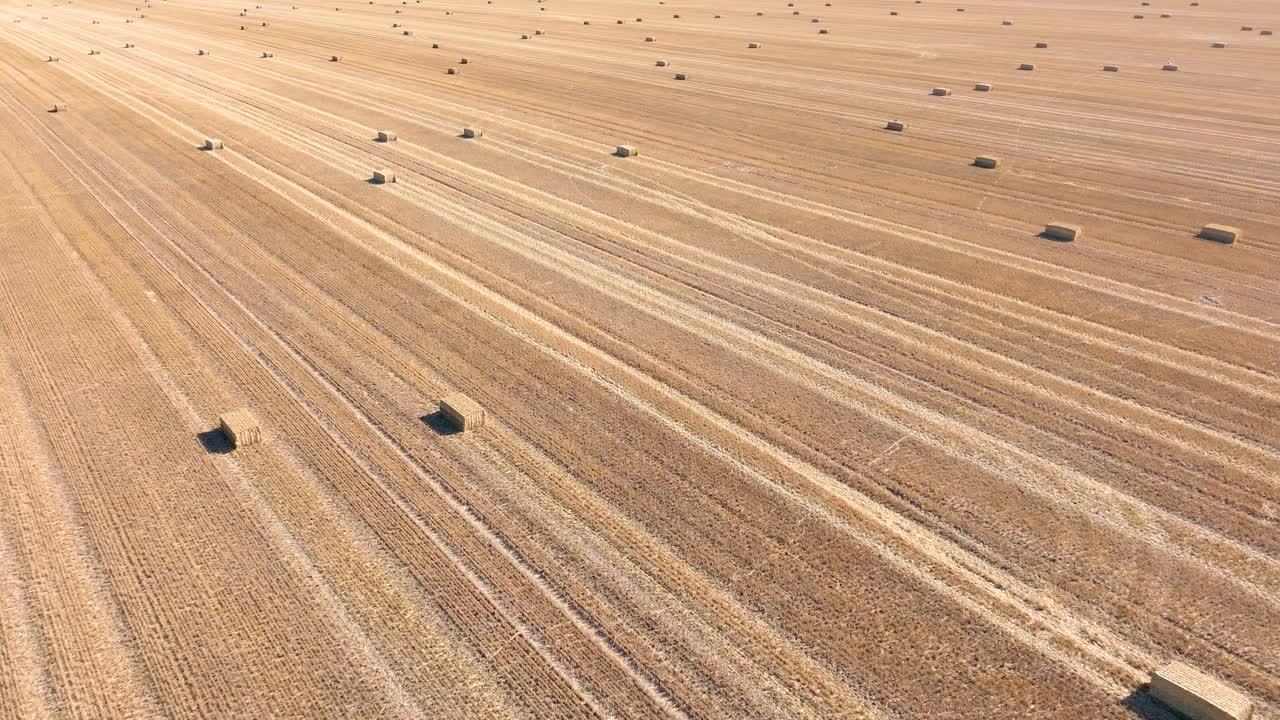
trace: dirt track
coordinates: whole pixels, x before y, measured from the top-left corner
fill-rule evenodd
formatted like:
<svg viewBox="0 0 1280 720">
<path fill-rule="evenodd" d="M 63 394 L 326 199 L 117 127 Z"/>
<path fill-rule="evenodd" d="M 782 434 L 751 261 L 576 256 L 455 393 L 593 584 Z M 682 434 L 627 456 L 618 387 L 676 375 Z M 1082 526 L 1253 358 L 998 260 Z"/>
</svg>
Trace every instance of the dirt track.
<svg viewBox="0 0 1280 720">
<path fill-rule="evenodd" d="M 635 2 L 500 0 L 236 4 L 209 0 L 0 2 L 0 717 L 308 717 L 1173 718 L 1142 690 L 1151 670 L 1179 657 L 1248 693 L 1263 719 L 1280 717 L 1280 76 L 1280 9 L 1267 0 L 1180 2 L 801 2 Z M 479 433 L 450 434 L 433 412 L 454 391 L 479 401 L 489 418 Z M 254 411 L 267 441 L 230 452 L 217 418 L 237 406 Z M 1058 219 L 1084 226 L 1083 239 L 1060 244 L 1037 234 Z M 1210 222 L 1244 230 L 1235 246 L 1195 237 Z M 396 184 L 370 184 L 375 168 L 395 171 Z M 998 169 L 973 167 L 976 155 L 999 156 Z"/>
</svg>

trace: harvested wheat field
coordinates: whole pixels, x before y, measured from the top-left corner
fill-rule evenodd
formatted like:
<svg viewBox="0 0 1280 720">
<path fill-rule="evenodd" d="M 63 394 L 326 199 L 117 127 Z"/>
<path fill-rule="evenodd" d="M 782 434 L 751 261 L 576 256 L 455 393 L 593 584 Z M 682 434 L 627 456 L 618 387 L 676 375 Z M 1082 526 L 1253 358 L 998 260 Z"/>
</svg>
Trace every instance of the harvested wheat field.
<svg viewBox="0 0 1280 720">
<path fill-rule="evenodd" d="M 1171 702 L 1201 717 L 1280 719 L 1280 102 L 1280 5 L 1271 0 L 1140 3 L 1135 0 L 795 0 L 266 0 L 0 0 L 0 718 L 1019 718 L 1175 720 Z"/>
</svg>

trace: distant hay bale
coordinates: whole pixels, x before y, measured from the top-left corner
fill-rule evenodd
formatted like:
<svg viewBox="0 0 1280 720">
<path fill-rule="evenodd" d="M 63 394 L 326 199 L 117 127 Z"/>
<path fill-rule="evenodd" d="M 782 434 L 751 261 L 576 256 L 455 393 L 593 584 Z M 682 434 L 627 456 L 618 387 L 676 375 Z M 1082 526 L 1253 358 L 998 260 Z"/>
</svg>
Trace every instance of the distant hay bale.
<svg viewBox="0 0 1280 720">
<path fill-rule="evenodd" d="M 810 22 L 813 23 L 820 23 L 821 19 L 817 17 L 813 17 Z"/>
<path fill-rule="evenodd" d="M 134 43 L 125 43 L 123 47 L 126 49 L 134 48 L 136 47 Z"/>
<path fill-rule="evenodd" d="M 224 144 L 222 140 L 214 138 L 207 138 L 202 148 L 207 151 L 219 150 L 224 148 Z"/>
<path fill-rule="evenodd" d="M 1252 31 L 1254 28 L 1251 26 L 1242 26 L 1240 31 Z"/>
<path fill-rule="evenodd" d="M 1009 26 L 1013 25 L 1013 22 L 1009 20 L 1003 20 L 1001 24 L 1003 25 L 1001 26 Z"/>
<path fill-rule="evenodd" d="M 209 51 L 202 49 L 201 49 L 197 51 L 197 56 L 203 56 L 208 55 L 211 53 Z"/>
<path fill-rule="evenodd" d="M 762 12 L 757 12 L 756 15 L 758 16 L 762 16 L 765 14 Z"/>
<path fill-rule="evenodd" d="M 95 49 L 91 49 L 88 54 L 92 56 L 93 55 L 100 55 L 102 51 Z"/>
<path fill-rule="evenodd" d="M 898 132 L 904 132 L 906 128 L 905 124 L 899 121 L 889 121 L 884 129 L 891 131 Z"/>
<path fill-rule="evenodd" d="M 993 90 L 993 85 L 989 83 L 976 83 L 974 89 L 976 91 L 985 92 L 989 92 Z"/>
<path fill-rule="evenodd" d="M 1046 42 L 1036 42 L 1035 44 L 1035 48 L 1040 49 L 1048 48 L 1048 43 Z"/>
<path fill-rule="evenodd" d="M 220 426 L 223 433 L 235 448 L 248 446 L 259 443 L 262 439 L 261 429 L 256 418 L 245 407 L 225 414 L 220 417 Z"/>
<path fill-rule="evenodd" d="M 434 49 L 439 49 L 440 47 L 439 43 L 432 43 L 431 46 Z"/>
<path fill-rule="evenodd" d="M 1000 162 L 999 158 L 988 156 L 977 156 L 973 164 L 979 168 L 990 169 L 996 168 Z"/>
<path fill-rule="evenodd" d="M 948 96 L 952 94 L 952 91 L 948 88 L 940 87 L 936 87 L 932 89 L 931 94 L 934 96 Z"/>
<path fill-rule="evenodd" d="M 333 55 L 329 58 L 331 62 L 340 62 L 342 59 L 342 57 L 338 55 Z"/>
<path fill-rule="evenodd" d="M 56 113 L 63 112 L 63 113 L 67 112 L 67 105 L 64 103 L 56 103 L 52 105 L 51 112 Z"/>
<path fill-rule="evenodd" d="M 411 36 L 413 33 L 413 31 L 407 29 L 402 31 L 403 36 Z"/>
<path fill-rule="evenodd" d="M 1225 244 L 1231 244 L 1242 238 L 1243 234 L 1238 228 L 1216 224 L 1210 224 L 1203 227 L 1198 236 L 1202 238 Z"/>
<path fill-rule="evenodd" d="M 965 12 L 966 9 L 964 8 L 957 8 L 956 11 L 959 12 Z"/>
<path fill-rule="evenodd" d="M 376 184 L 387 184 L 396 182 L 396 178 L 394 173 L 386 170 L 375 170 L 372 174 L 372 181 Z"/>
<path fill-rule="evenodd" d="M 460 64 L 469 64 L 469 58 L 465 57 L 463 57 L 459 59 Z"/>
<path fill-rule="evenodd" d="M 1250 720 L 1253 710 L 1253 704 L 1249 699 L 1228 685 L 1193 668 L 1180 662 L 1174 662 L 1152 673 L 1150 692 L 1153 698 L 1191 720 Z"/>
<path fill-rule="evenodd" d="M 891 16 L 896 16 L 899 14 L 898 11 L 890 11 L 889 14 Z"/>
<path fill-rule="evenodd" d="M 688 79 L 686 73 L 677 73 L 674 77 L 675 80 L 683 81 Z"/>
<path fill-rule="evenodd" d="M 49 57 L 48 55 L 48 62 L 59 62 L 60 60 L 60 56 L 54 56 L 50 55 Z"/>
<path fill-rule="evenodd" d="M 530 39 L 530 36 L 527 34 L 522 34 L 521 37 L 522 40 L 525 40 Z"/>
<path fill-rule="evenodd" d="M 658 67 L 667 67 L 669 63 L 668 64 L 668 60 L 658 59 L 655 64 Z"/>
<path fill-rule="evenodd" d="M 797 11 L 793 11 L 792 14 L 793 16 L 798 15 L 800 15 L 800 11 L 796 10 Z"/>
<path fill-rule="evenodd" d="M 1223 42 L 1213 42 L 1210 47 L 1221 49 L 1227 47 L 1227 43 Z"/>
<path fill-rule="evenodd" d="M 760 42 L 749 42 L 748 44 L 748 48 L 751 49 L 757 49 L 762 47 Z"/>
<path fill-rule="evenodd" d="M 1082 228 L 1078 225 L 1060 222 L 1051 222 L 1045 226 L 1043 235 L 1049 238 L 1062 241 L 1074 241 L 1082 237 Z"/>
<path fill-rule="evenodd" d="M 624 21 L 620 19 L 618 19 L 617 21 L 616 19 L 616 24 L 624 24 Z"/>
<path fill-rule="evenodd" d="M 632 157 L 638 155 L 638 150 L 635 146 L 627 145 L 620 145 L 616 147 L 615 155 L 622 158 Z"/>
<path fill-rule="evenodd" d="M 1140 14 L 1134 14 L 1133 17 L 1135 19 L 1140 19 L 1138 20 L 1144 19 L 1144 15 Z"/>
<path fill-rule="evenodd" d="M 589 25 L 591 24 L 590 21 L 583 21 L 583 25 Z"/>
<path fill-rule="evenodd" d="M 1160 17 L 1165 19 L 1172 18 L 1172 14 L 1168 13 L 1161 13 Z"/>
<path fill-rule="evenodd" d="M 822 28 L 818 30 L 818 34 L 822 35 L 829 34 L 829 30 L 825 28 Z"/>
<path fill-rule="evenodd" d="M 1018 69 L 1022 71 L 1034 71 L 1036 67 L 1035 64 L 1027 63 L 1022 63 Z"/>
<path fill-rule="evenodd" d="M 1103 71 L 1108 72 L 1119 72 L 1119 67 L 1116 65 L 1104 65 L 1102 68 Z"/>
<path fill-rule="evenodd" d="M 468 127 L 463 129 L 462 137 L 471 139 L 478 138 L 483 136 L 483 130 L 475 127 Z"/>
<path fill-rule="evenodd" d="M 465 432 L 478 429 L 484 426 L 486 418 L 485 411 L 480 405 L 464 395 L 456 393 L 445 398 L 440 401 L 440 412 L 448 422 L 461 431 Z"/>
<path fill-rule="evenodd" d="M 378 131 L 377 138 L 379 142 L 393 142 L 398 140 L 397 134 L 393 131 L 387 131 Z"/>
<path fill-rule="evenodd" d="M 537 36 L 541 36 L 545 35 L 545 31 L 541 29 L 536 29 L 533 33 Z"/>
<path fill-rule="evenodd" d="M 1273 35 L 1273 31 L 1271 30 L 1264 30 L 1260 31 L 1260 36 L 1271 36 Z"/>
<path fill-rule="evenodd" d="M 647 42 L 651 43 L 656 41 L 656 38 L 652 36 L 647 36 L 644 38 L 644 42 Z"/>
<path fill-rule="evenodd" d="M 1167 71 L 1179 71 L 1179 66 L 1175 64 L 1166 64 L 1162 66 L 1162 70 Z"/>
<path fill-rule="evenodd" d="M 397 28 L 401 28 L 403 24 L 399 23 L 392 23 L 391 27 L 394 29 Z"/>
<path fill-rule="evenodd" d="M 261 53 L 261 58 L 273 58 L 274 56 L 274 52 L 265 51 Z"/>
<path fill-rule="evenodd" d="M 457 75 L 461 74 L 461 68 L 449 67 L 446 72 L 451 75 Z"/>
</svg>

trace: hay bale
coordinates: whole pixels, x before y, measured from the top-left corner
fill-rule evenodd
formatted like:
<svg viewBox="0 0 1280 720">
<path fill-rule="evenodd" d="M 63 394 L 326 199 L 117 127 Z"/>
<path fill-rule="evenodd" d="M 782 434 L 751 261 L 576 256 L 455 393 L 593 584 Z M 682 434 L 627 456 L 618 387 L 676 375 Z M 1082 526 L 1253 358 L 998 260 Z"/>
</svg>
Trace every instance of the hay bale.
<svg viewBox="0 0 1280 720">
<path fill-rule="evenodd" d="M 1172 14 L 1168 13 L 1163 13 L 1159 16 L 1162 18 L 1169 19 L 1167 18 L 1172 18 Z"/>
<path fill-rule="evenodd" d="M 372 174 L 372 181 L 376 184 L 381 184 L 396 183 L 396 178 L 393 172 L 382 170 L 375 170 Z"/>
<path fill-rule="evenodd" d="M 1213 42 L 1210 47 L 1220 49 L 1228 47 L 1226 46 L 1228 45 L 1224 42 Z"/>
<path fill-rule="evenodd" d="M 1162 66 L 1162 70 L 1167 71 L 1178 71 L 1179 66 L 1175 64 L 1166 64 Z"/>
<path fill-rule="evenodd" d="M 465 57 L 463 57 L 459 59 L 460 64 L 469 64 L 469 58 Z"/>
<path fill-rule="evenodd" d="M 638 150 L 635 146 L 625 145 L 620 145 L 616 147 L 615 155 L 622 158 L 632 157 L 638 155 Z"/>
<path fill-rule="evenodd" d="M 60 56 L 54 56 L 50 55 L 49 57 L 48 55 L 48 62 L 59 62 L 60 60 Z"/>
<path fill-rule="evenodd" d="M 674 77 L 675 80 L 681 80 L 679 81 L 687 80 L 687 75 L 684 73 L 677 73 Z"/>
<path fill-rule="evenodd" d="M 1034 64 L 1026 63 L 1022 63 L 1018 69 L 1022 71 L 1034 71 L 1036 67 Z"/>
<path fill-rule="evenodd" d="M 984 92 L 989 92 L 993 90 L 993 85 L 989 83 L 976 83 L 974 89 L 975 91 Z"/>
<path fill-rule="evenodd" d="M 987 169 L 992 169 L 997 167 L 1000 161 L 999 158 L 988 156 L 977 156 L 973 164 L 977 167 Z"/>
<path fill-rule="evenodd" d="M 402 33 L 405 36 L 411 36 L 414 32 L 410 30 L 403 30 Z"/>
<path fill-rule="evenodd" d="M 93 55 L 100 55 L 102 51 L 95 49 L 91 49 L 88 54 L 92 56 Z"/>
<path fill-rule="evenodd" d="M 952 94 L 951 90 L 948 88 L 940 87 L 936 87 L 932 89 L 931 95 L 936 96 L 948 96 Z"/>
<path fill-rule="evenodd" d="M 1003 25 L 1001 26 L 1009 26 L 1013 25 L 1013 22 L 1009 20 L 1003 20 L 1001 24 Z"/>
<path fill-rule="evenodd" d="M 1138 20 L 1144 19 L 1144 15 L 1140 14 L 1134 14 L 1133 17 L 1135 19 L 1140 19 Z"/>
<path fill-rule="evenodd" d="M 1116 65 L 1104 65 L 1102 68 L 1103 71 L 1108 72 L 1119 72 L 1119 67 Z"/>
<path fill-rule="evenodd" d="M 889 14 L 891 16 L 896 16 L 899 14 L 898 11 L 890 11 Z"/>
<path fill-rule="evenodd" d="M 202 148 L 207 151 L 219 150 L 224 148 L 224 144 L 222 140 L 214 138 L 207 138 Z"/>
<path fill-rule="evenodd" d="M 1260 36 L 1271 36 L 1273 35 L 1273 31 L 1269 30 L 1264 30 L 1260 31 Z"/>
<path fill-rule="evenodd" d="M 669 63 L 666 60 L 658 59 L 655 64 L 658 67 L 667 67 Z"/>
<path fill-rule="evenodd" d="M 462 137 L 471 139 L 478 138 L 483 136 L 483 130 L 475 127 L 468 127 L 463 129 L 462 133 Z"/>
<path fill-rule="evenodd" d="M 1254 27 L 1250 26 L 1242 26 L 1240 31 L 1252 31 Z"/>
<path fill-rule="evenodd" d="M 644 42 L 648 42 L 651 43 L 656 41 L 655 37 L 649 36 L 644 37 Z"/>
<path fill-rule="evenodd" d="M 757 42 L 749 42 L 747 47 L 750 49 L 757 49 L 762 47 L 761 43 Z"/>
<path fill-rule="evenodd" d="M 341 56 L 336 55 L 332 55 L 330 58 L 331 63 L 332 62 L 339 62 L 342 60 Z"/>
<path fill-rule="evenodd" d="M 51 112 L 57 113 L 60 112 L 67 112 L 67 105 L 64 103 L 56 103 L 52 105 Z"/>
<path fill-rule="evenodd" d="M 245 407 L 225 414 L 220 417 L 220 426 L 223 433 L 235 448 L 247 446 L 259 443 L 262 439 L 261 429 L 255 417 Z"/>
<path fill-rule="evenodd" d="M 387 131 L 378 131 L 377 136 L 377 140 L 384 143 L 397 141 L 398 137 L 396 133 L 392 131 Z"/>
<path fill-rule="evenodd" d="M 906 128 L 905 124 L 899 121 L 889 121 L 884 129 L 891 131 L 898 132 L 904 132 Z"/>
<path fill-rule="evenodd" d="M 448 422 L 464 433 L 484 427 L 486 417 L 484 409 L 480 405 L 464 395 L 456 393 L 445 398 L 440 401 L 440 412 Z"/>
<path fill-rule="evenodd" d="M 446 72 L 451 75 L 459 75 L 461 72 L 461 68 L 449 67 Z"/>
<path fill-rule="evenodd" d="M 823 28 L 818 30 L 818 34 L 822 35 L 829 34 L 829 30 L 825 28 Z"/>
<path fill-rule="evenodd" d="M 199 56 L 203 56 L 211 54 L 210 53 L 210 52 L 203 49 L 201 49 L 197 51 L 197 55 Z"/>
<path fill-rule="evenodd" d="M 432 43 L 431 45 L 432 49 L 439 49 L 440 47 L 439 43 Z"/>
<path fill-rule="evenodd" d="M 261 53 L 261 58 L 273 58 L 274 56 L 274 52 L 265 51 Z"/>
<path fill-rule="evenodd" d="M 123 48 L 128 49 L 134 48 L 137 46 L 133 43 L 125 43 Z"/>
<path fill-rule="evenodd" d="M 522 34 L 521 37 L 522 40 L 525 40 L 530 39 L 530 36 L 527 34 Z"/>
<path fill-rule="evenodd" d="M 1043 235 L 1049 238 L 1062 241 L 1074 241 L 1082 237 L 1082 228 L 1078 225 L 1060 222 L 1051 222 L 1044 227 Z"/>
<path fill-rule="evenodd" d="M 1152 673 L 1149 692 L 1158 701 L 1192 720 L 1248 720 L 1252 717 L 1253 705 L 1246 697 L 1229 686 L 1180 662 L 1174 662 Z"/>
<path fill-rule="evenodd" d="M 540 36 L 545 35 L 545 31 L 541 29 L 538 29 L 534 31 L 535 36 Z"/>
<path fill-rule="evenodd" d="M 817 23 L 821 22 L 820 18 L 815 17 L 813 18 L 812 18 L 810 22 L 813 23 Z"/>
<path fill-rule="evenodd" d="M 1048 43 L 1046 42 L 1036 42 L 1035 44 L 1035 48 L 1039 49 L 1043 49 L 1048 48 Z"/>
<path fill-rule="evenodd" d="M 1218 224 L 1210 224 L 1203 227 L 1198 236 L 1201 238 L 1227 244 L 1231 244 L 1242 238 L 1242 231 L 1237 228 Z"/>
</svg>

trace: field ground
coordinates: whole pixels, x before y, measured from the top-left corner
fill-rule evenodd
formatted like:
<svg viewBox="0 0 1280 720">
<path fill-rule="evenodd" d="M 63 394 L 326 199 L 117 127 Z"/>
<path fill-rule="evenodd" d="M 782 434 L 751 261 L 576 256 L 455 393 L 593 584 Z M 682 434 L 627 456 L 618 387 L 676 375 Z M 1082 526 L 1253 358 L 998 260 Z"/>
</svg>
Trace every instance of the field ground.
<svg viewBox="0 0 1280 720">
<path fill-rule="evenodd" d="M 1126 0 L 796 0 L 545 0 L 260 0 L 262 7 L 217 0 L 0 0 L 0 718 L 516 717 L 923 718 L 1173 718 L 1144 692 L 1151 670 L 1179 657 L 1247 693 L 1262 718 L 1280 718 L 1280 36 L 1280 6 L 1271 0 L 1210 0 L 1142 5 Z M 452 433 L 436 413 L 440 398 L 459 391 L 485 407 L 489 422 L 478 432 Z M 266 440 L 230 451 L 218 417 L 241 406 L 258 416 Z M 1208 222 L 1242 229 L 1234 246 L 1195 237 Z M 1085 228 L 1073 244 L 1038 235 L 1053 220 Z M 395 172 L 395 184 L 371 184 L 374 169 Z M 973 167 L 976 155 L 999 156 L 997 169 Z"/>
</svg>

